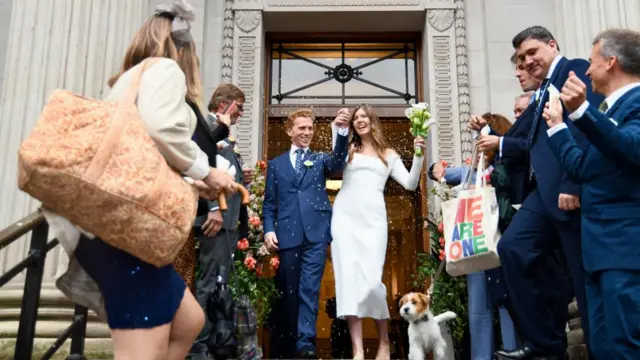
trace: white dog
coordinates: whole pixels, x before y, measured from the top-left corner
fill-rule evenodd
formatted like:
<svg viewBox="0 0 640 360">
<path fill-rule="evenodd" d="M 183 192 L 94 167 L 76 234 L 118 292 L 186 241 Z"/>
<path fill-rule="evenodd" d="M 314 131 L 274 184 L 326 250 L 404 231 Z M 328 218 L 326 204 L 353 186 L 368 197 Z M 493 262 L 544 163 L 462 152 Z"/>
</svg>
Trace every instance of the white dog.
<svg viewBox="0 0 640 360">
<path fill-rule="evenodd" d="M 433 352 L 434 356 L 434 360 L 441 360 L 445 358 L 446 343 L 441 334 L 440 323 L 457 318 L 456 314 L 450 311 L 434 316 L 429 309 L 430 299 L 427 295 L 420 293 L 408 293 L 401 298 L 400 303 L 400 314 L 405 320 L 409 322 L 408 332 L 409 340 L 409 352 L 408 356 L 409 360 L 424 360 L 429 352 Z"/>
</svg>

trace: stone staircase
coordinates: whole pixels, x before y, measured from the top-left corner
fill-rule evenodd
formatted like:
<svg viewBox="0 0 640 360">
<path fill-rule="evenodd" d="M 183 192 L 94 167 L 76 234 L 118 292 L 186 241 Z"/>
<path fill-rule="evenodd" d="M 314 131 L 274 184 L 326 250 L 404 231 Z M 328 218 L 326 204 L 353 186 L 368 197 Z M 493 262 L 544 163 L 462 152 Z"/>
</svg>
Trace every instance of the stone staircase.
<svg viewBox="0 0 640 360">
<path fill-rule="evenodd" d="M 568 305 L 569 320 L 568 322 L 569 330 L 567 334 L 567 341 L 568 345 L 567 352 L 570 360 L 588 360 L 589 358 L 587 348 L 585 344 L 584 332 L 581 326 L 581 319 L 577 303 L 574 298 L 574 301 Z"/>
</svg>

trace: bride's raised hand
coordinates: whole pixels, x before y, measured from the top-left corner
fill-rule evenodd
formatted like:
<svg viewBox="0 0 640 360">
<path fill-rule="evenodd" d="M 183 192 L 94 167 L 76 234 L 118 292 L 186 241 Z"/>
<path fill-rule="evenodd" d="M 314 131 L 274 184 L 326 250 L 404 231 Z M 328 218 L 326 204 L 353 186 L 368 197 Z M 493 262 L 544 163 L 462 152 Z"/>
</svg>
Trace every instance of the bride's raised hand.
<svg viewBox="0 0 640 360">
<path fill-rule="evenodd" d="M 414 139 L 414 148 L 422 148 L 422 149 L 426 148 L 426 143 L 424 138 L 420 136 L 416 136 Z"/>
</svg>

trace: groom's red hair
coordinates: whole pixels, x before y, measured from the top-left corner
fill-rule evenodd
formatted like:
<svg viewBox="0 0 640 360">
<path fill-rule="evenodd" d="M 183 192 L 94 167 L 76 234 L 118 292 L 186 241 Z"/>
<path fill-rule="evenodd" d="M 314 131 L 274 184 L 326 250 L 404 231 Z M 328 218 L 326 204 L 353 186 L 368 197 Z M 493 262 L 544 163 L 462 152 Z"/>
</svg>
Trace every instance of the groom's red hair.
<svg viewBox="0 0 640 360">
<path fill-rule="evenodd" d="M 290 113 L 285 123 L 285 129 L 287 130 L 291 130 L 294 124 L 295 119 L 299 117 L 310 118 L 315 122 L 315 118 L 311 109 L 301 108 L 303 109 L 298 109 Z"/>
</svg>

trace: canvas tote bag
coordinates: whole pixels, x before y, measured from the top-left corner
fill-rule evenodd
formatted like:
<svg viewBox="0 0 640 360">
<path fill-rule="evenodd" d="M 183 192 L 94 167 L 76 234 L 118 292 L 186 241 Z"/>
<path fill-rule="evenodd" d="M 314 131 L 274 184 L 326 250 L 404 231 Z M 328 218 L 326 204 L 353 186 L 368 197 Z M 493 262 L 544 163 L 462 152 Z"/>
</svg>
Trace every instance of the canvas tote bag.
<svg viewBox="0 0 640 360">
<path fill-rule="evenodd" d="M 43 206 L 62 216 L 111 245 L 158 267 L 172 263 L 188 238 L 197 211 L 197 191 L 176 172 L 170 168 L 146 130 L 137 108 L 136 97 L 143 72 L 158 59 L 147 59 L 135 70 L 130 85 L 123 98 L 115 102 L 90 99 L 64 90 L 55 90 L 48 100 L 34 128 L 19 149 L 19 188 L 42 202 Z"/>
<path fill-rule="evenodd" d="M 500 237 L 498 227 L 499 211 L 494 188 L 487 186 L 484 174 L 484 154 L 481 152 L 477 167 L 471 164 L 462 188 L 457 198 L 442 203 L 442 211 L 444 228 L 446 263 L 446 272 L 452 276 L 458 276 L 500 267 L 500 262 L 496 247 Z M 476 159 L 478 151 L 476 146 L 473 152 L 472 159 Z M 470 187 L 475 169 L 475 187 Z"/>
</svg>

